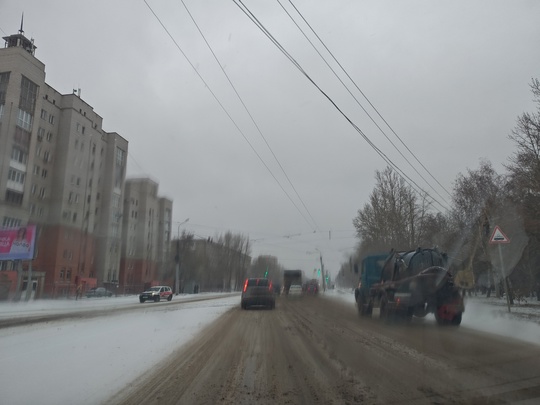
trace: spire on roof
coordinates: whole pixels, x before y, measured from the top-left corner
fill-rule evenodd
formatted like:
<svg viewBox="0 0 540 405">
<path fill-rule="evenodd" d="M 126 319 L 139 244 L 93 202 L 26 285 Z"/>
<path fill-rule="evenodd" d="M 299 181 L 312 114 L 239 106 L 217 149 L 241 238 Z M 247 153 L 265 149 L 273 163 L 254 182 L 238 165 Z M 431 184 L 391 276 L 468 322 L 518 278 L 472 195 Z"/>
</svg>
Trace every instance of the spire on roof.
<svg viewBox="0 0 540 405">
<path fill-rule="evenodd" d="M 24 13 L 22 13 L 21 22 L 20 28 L 18 34 L 14 34 L 9 36 L 2 37 L 5 41 L 5 48 L 14 47 L 18 47 L 22 48 L 32 55 L 34 55 L 36 47 L 33 39 L 29 39 L 24 36 L 23 24 L 24 22 Z"/>
</svg>

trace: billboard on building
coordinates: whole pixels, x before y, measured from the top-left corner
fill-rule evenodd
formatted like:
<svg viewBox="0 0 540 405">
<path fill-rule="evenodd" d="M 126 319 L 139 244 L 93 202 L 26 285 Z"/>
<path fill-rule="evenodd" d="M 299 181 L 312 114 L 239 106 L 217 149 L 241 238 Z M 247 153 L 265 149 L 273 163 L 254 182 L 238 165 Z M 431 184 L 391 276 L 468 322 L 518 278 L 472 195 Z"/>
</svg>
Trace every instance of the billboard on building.
<svg viewBox="0 0 540 405">
<path fill-rule="evenodd" d="M 33 259 L 34 257 L 36 234 L 36 225 L 29 225 L 15 228 L 0 228 L 0 260 L 24 260 Z"/>
</svg>

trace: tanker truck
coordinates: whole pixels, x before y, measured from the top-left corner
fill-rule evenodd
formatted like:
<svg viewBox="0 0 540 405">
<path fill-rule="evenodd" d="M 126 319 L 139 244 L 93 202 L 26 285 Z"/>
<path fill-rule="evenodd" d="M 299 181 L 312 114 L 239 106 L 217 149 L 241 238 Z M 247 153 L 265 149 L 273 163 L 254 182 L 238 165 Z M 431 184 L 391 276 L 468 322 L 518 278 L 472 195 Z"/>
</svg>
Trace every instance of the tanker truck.
<svg viewBox="0 0 540 405">
<path fill-rule="evenodd" d="M 423 317 L 430 313 L 434 313 L 438 325 L 460 325 L 464 308 L 463 298 L 458 287 L 454 285 L 453 278 L 447 267 L 447 255 L 436 249 L 425 249 L 419 248 L 411 251 L 399 252 L 392 250 L 386 255 L 372 255 L 364 258 L 360 271 L 355 265 L 355 272 L 360 272 L 360 281 L 358 286 L 355 290 L 355 299 L 359 314 L 363 316 L 376 316 L 387 321 L 401 319 L 410 321 L 413 316 Z"/>
</svg>

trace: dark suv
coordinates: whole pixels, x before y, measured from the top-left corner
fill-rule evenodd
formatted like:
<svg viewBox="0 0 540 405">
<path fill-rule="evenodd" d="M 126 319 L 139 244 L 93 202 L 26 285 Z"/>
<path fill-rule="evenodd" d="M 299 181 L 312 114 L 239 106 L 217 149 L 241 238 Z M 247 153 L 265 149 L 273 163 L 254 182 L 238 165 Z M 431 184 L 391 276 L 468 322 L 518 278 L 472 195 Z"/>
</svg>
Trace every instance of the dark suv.
<svg viewBox="0 0 540 405">
<path fill-rule="evenodd" d="M 243 309 L 247 309 L 252 306 L 264 306 L 274 310 L 275 306 L 275 297 L 271 281 L 265 278 L 249 278 L 245 280 L 241 298 L 241 306 Z"/>
</svg>

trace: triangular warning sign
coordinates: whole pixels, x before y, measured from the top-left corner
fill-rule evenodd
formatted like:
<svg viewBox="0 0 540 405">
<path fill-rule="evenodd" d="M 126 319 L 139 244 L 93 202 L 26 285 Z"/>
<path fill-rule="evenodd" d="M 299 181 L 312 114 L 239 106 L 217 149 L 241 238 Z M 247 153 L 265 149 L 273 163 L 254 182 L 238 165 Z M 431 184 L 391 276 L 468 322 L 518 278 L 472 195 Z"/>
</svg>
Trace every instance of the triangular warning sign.
<svg viewBox="0 0 540 405">
<path fill-rule="evenodd" d="M 506 243 L 510 243 L 510 241 L 508 237 L 503 233 L 499 226 L 495 226 L 495 228 L 490 239 L 490 244 Z"/>
</svg>

